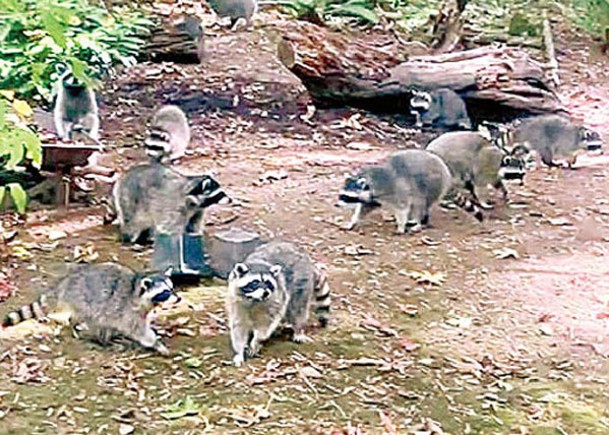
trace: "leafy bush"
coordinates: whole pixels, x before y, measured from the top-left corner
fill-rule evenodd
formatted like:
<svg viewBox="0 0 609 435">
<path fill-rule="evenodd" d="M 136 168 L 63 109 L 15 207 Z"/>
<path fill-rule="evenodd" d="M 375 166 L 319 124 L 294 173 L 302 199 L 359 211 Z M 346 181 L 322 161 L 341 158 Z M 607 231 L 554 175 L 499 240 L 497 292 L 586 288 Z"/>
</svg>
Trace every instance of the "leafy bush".
<svg viewBox="0 0 609 435">
<path fill-rule="evenodd" d="M 111 14 L 103 7 L 90 4 L 85 0 L 0 0 L 0 88 L 13 90 L 21 97 L 42 99 L 50 103 L 52 96 L 52 85 L 57 78 L 56 70 L 59 63 L 70 65 L 77 78 L 93 86 L 95 78 L 102 77 L 112 72 L 115 64 L 132 65 L 144 42 L 144 38 L 153 22 L 140 12 L 124 10 Z"/>
<path fill-rule="evenodd" d="M 351 17 L 359 21 L 374 24 L 378 23 L 379 18 L 375 10 L 376 4 L 376 0 L 279 0 L 273 3 L 283 6 L 298 18 L 321 24 L 335 17 Z"/>
<path fill-rule="evenodd" d="M 605 42 L 609 42 L 609 0 L 573 0 L 573 6 L 575 10 L 575 20 L 578 25 L 593 35 L 602 38 Z"/>
<path fill-rule="evenodd" d="M 14 93 L 7 91 L 0 91 L 0 168 L 10 171 L 14 170 L 25 160 L 29 161 L 34 167 L 40 167 L 42 159 L 41 143 L 39 138 L 26 124 L 32 114 L 32 110 L 27 102 L 14 97 Z M 18 211 L 24 213 L 27 201 L 27 196 L 22 186 L 17 183 L 9 183 L 5 185 L 0 185 L 0 207 L 3 203 L 6 192 L 9 193 Z"/>
</svg>

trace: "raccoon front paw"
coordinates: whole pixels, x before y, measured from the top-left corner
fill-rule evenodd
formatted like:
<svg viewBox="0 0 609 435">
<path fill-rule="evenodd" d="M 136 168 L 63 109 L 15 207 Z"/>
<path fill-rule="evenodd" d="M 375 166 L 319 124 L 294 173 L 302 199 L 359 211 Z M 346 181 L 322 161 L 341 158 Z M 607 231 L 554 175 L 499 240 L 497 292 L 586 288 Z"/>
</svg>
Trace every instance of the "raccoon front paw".
<svg viewBox="0 0 609 435">
<path fill-rule="evenodd" d="M 244 358 L 243 354 L 236 354 L 233 359 L 233 363 L 236 367 L 240 367 L 242 366 L 244 362 Z"/>
<path fill-rule="evenodd" d="M 248 358 L 253 358 L 259 355 L 261 348 L 261 346 L 257 344 L 252 344 L 247 348 L 246 353 Z"/>
<path fill-rule="evenodd" d="M 170 353 L 168 349 L 163 343 L 159 342 L 155 345 L 155 346 L 154 350 L 163 356 L 168 356 L 171 354 Z"/>
<path fill-rule="evenodd" d="M 294 333 L 292 340 L 293 341 L 300 344 L 305 343 L 312 343 L 313 339 L 309 337 L 303 332 L 298 332 L 300 333 Z"/>
<path fill-rule="evenodd" d="M 341 226 L 342 229 L 346 231 L 350 231 L 354 229 L 356 227 L 356 223 L 350 222 L 348 222 L 348 223 Z"/>
</svg>

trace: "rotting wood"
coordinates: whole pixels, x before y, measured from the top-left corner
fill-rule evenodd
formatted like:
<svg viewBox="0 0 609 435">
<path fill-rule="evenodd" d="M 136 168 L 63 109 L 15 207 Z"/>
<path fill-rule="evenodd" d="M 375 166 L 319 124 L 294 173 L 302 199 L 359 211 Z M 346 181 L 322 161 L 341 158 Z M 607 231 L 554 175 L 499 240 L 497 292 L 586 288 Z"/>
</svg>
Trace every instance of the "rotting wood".
<svg viewBox="0 0 609 435">
<path fill-rule="evenodd" d="M 544 65 L 534 60 L 522 49 L 507 47 L 482 47 L 470 50 L 433 55 L 413 56 L 406 61 L 399 63 L 394 52 L 380 50 L 364 39 L 335 33 L 309 23 L 299 23 L 285 32 L 280 48 L 281 54 L 280 59 L 290 59 L 285 64 L 301 81 L 318 104 L 335 105 L 351 105 L 375 111 L 401 110 L 408 101 L 413 88 L 424 89 L 451 88 L 465 98 L 467 103 L 478 102 L 492 103 L 505 108 L 534 113 L 555 112 L 563 110 L 553 86 L 547 81 Z"/>
<path fill-rule="evenodd" d="M 467 0 L 446 0 L 443 3 L 434 21 L 432 30 L 433 38 L 432 46 L 435 53 L 444 53 L 453 51 L 457 47 L 460 42 L 464 23 L 462 13 L 467 3 Z"/>
<path fill-rule="evenodd" d="M 548 65 L 550 80 L 555 87 L 558 87 L 560 84 L 560 79 L 558 73 L 558 63 L 556 59 L 553 39 L 551 27 L 550 22 L 547 16 L 547 13 L 544 9 L 543 33 L 544 45 L 546 50 L 546 54 Z"/>
<path fill-rule="evenodd" d="M 203 60 L 204 54 L 204 31 L 200 18 L 196 16 L 188 14 L 180 14 L 172 17 L 164 22 L 153 31 L 150 39 L 144 50 L 146 59 L 155 62 L 170 62 L 186 64 L 198 64 Z"/>
</svg>

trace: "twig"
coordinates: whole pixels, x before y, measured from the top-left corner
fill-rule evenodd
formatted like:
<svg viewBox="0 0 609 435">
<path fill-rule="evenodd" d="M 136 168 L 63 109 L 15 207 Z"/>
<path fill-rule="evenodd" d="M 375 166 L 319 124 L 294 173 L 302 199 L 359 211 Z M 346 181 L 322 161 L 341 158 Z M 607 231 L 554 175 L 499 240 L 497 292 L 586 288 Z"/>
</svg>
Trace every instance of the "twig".
<svg viewBox="0 0 609 435">
<path fill-rule="evenodd" d="M 550 80 L 557 88 L 560 84 L 560 79 L 558 73 L 558 63 L 555 56 L 555 50 L 553 41 L 552 32 L 549 20 L 547 16 L 547 13 L 544 9 L 543 14 L 544 18 L 543 25 L 543 31 L 544 45 L 546 50 L 546 54 L 548 62 L 548 66 L 550 70 Z"/>
</svg>

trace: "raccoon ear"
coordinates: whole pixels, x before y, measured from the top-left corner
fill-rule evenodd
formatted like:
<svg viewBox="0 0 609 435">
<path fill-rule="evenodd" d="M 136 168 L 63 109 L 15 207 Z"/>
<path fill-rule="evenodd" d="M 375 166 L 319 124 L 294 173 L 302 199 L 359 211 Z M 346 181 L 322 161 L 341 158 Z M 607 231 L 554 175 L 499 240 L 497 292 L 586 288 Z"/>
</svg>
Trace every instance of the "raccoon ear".
<svg viewBox="0 0 609 435">
<path fill-rule="evenodd" d="M 522 144 L 518 144 L 508 153 L 512 156 L 517 157 L 522 157 L 530 152 L 530 150 L 526 145 Z"/>
<path fill-rule="evenodd" d="M 249 268 L 246 264 L 242 263 L 238 263 L 234 265 L 233 271 L 237 277 L 241 277 L 245 275 L 249 270 Z"/>
<path fill-rule="evenodd" d="M 171 277 L 173 273 L 174 269 L 174 267 L 173 266 L 169 266 L 163 271 L 163 275 L 167 277 Z"/>
<path fill-rule="evenodd" d="M 276 265 L 271 266 L 270 271 L 272 275 L 276 277 L 280 274 L 282 270 L 282 266 L 278 264 L 274 264 Z"/>
<path fill-rule="evenodd" d="M 148 278 L 143 278 L 140 283 L 140 287 L 141 293 L 143 293 L 148 290 L 152 287 L 153 283 L 152 279 Z"/>
<path fill-rule="evenodd" d="M 199 204 L 199 202 L 196 196 L 194 195 L 187 195 L 185 199 L 186 207 L 189 208 L 194 208 L 198 206 Z"/>
</svg>

